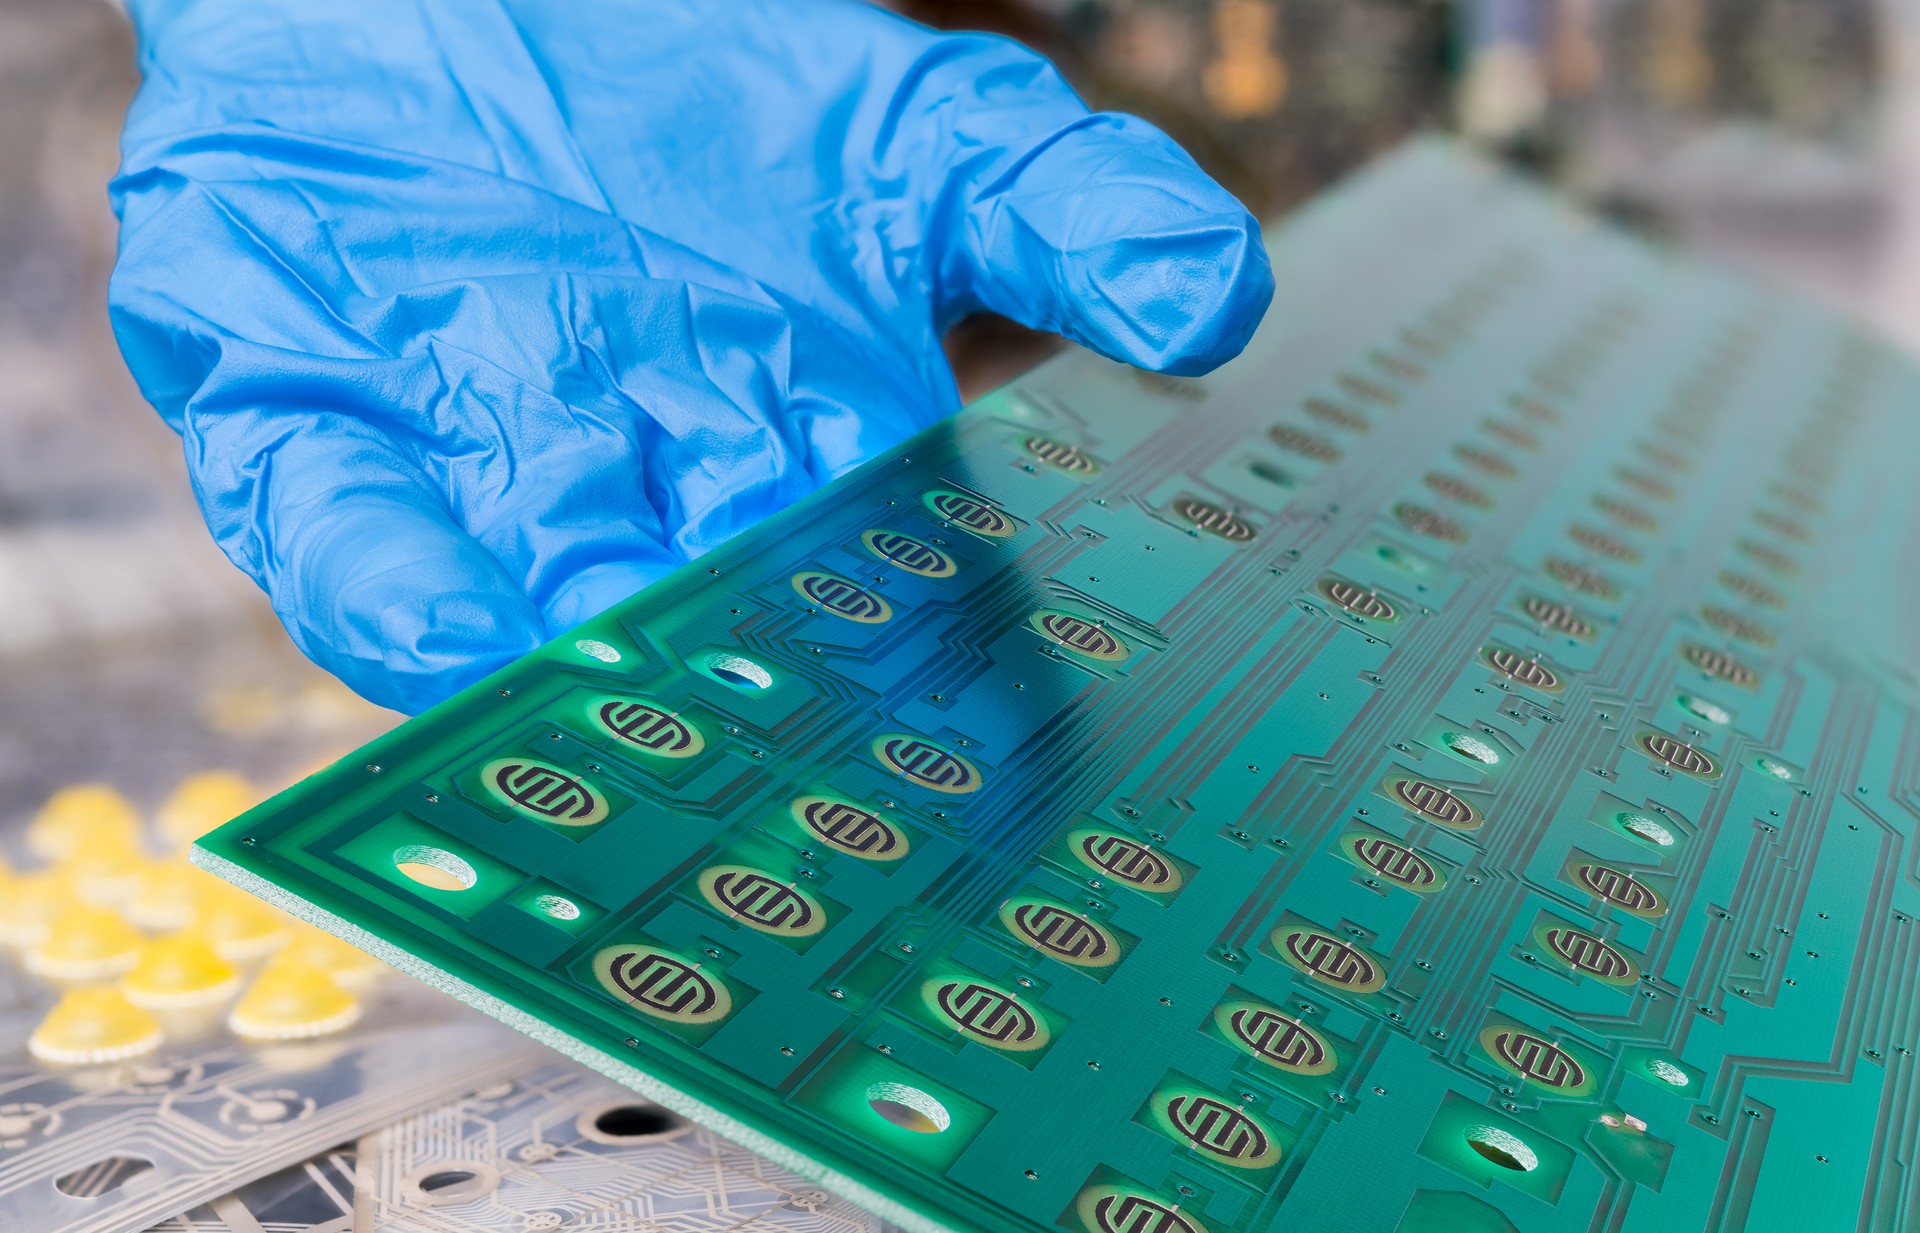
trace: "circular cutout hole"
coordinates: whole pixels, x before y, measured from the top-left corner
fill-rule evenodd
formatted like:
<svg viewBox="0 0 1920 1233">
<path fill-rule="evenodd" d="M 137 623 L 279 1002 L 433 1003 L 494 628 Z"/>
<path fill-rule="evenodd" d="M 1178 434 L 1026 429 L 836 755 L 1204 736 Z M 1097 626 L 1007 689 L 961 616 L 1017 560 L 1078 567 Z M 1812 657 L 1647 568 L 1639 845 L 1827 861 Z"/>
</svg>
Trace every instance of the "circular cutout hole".
<svg viewBox="0 0 1920 1233">
<path fill-rule="evenodd" d="M 425 845 L 408 845 L 395 850 L 393 859 L 396 869 L 410 880 L 432 889 L 453 892 L 471 889 L 478 881 L 477 871 L 466 860 L 442 849 Z"/>
<path fill-rule="evenodd" d="M 1730 711 L 1714 702 L 1691 695 L 1682 695 L 1677 699 L 1681 707 L 1700 720 L 1720 726 L 1730 723 L 1733 718 Z"/>
<path fill-rule="evenodd" d="M 1497 764 L 1500 760 L 1499 752 L 1487 743 L 1469 735 L 1449 732 L 1442 737 L 1449 749 L 1463 757 L 1487 765 Z"/>
<path fill-rule="evenodd" d="M 575 649 L 587 657 L 609 664 L 619 663 L 622 657 L 618 649 L 604 642 L 594 639 L 581 639 L 575 642 Z"/>
<path fill-rule="evenodd" d="M 439 1206 L 466 1202 L 490 1193 L 499 1186 L 500 1174 L 487 1165 L 468 1161 L 447 1161 L 425 1167 L 402 1182 L 403 1187 L 412 1192 L 414 1202 L 424 1206 Z"/>
<path fill-rule="evenodd" d="M 151 1161 L 138 1157 L 116 1155 L 104 1158 L 56 1178 L 54 1184 L 59 1193 L 77 1198 L 95 1198 L 115 1192 L 150 1173 L 155 1167 Z"/>
<path fill-rule="evenodd" d="M 766 689 L 773 683 L 771 675 L 758 664 L 741 656 L 730 654 L 716 654 L 709 657 L 706 662 L 707 671 L 719 681 L 741 688 Z"/>
<path fill-rule="evenodd" d="M 687 1134 L 693 1127 L 685 1119 L 660 1106 L 643 1102 L 628 1102 L 587 1110 L 576 1121 L 576 1132 L 584 1138 L 600 1143 L 628 1145 L 640 1142 L 661 1141 Z"/>
<path fill-rule="evenodd" d="M 1647 1068 L 1650 1073 L 1671 1086 L 1683 1088 L 1689 1085 L 1690 1079 L 1686 1072 L 1678 1066 L 1663 1059 L 1648 1060 Z"/>
<path fill-rule="evenodd" d="M 1466 1137 L 1467 1144 L 1478 1154 L 1495 1165 L 1516 1172 L 1528 1172 L 1538 1167 L 1539 1162 L 1536 1153 L 1523 1141 L 1509 1132 L 1493 1126 L 1479 1126 L 1468 1130 Z"/>
<path fill-rule="evenodd" d="M 552 919 L 569 922 L 578 920 L 582 916 L 581 909 L 574 902 L 562 896 L 551 894 L 542 894 L 535 899 L 534 905 L 538 911 Z"/>
<path fill-rule="evenodd" d="M 951 1117 L 944 1105 L 930 1094 L 907 1085 L 890 1082 L 875 1083 L 866 1091 L 866 1100 L 875 1113 L 894 1125 L 916 1133 L 933 1134 L 945 1131 L 951 1125 Z"/>
<path fill-rule="evenodd" d="M 1642 814 L 1624 813 L 1618 815 L 1618 820 L 1623 829 L 1636 837 L 1661 847 L 1672 846 L 1676 841 L 1672 832 L 1662 824 Z"/>
</svg>

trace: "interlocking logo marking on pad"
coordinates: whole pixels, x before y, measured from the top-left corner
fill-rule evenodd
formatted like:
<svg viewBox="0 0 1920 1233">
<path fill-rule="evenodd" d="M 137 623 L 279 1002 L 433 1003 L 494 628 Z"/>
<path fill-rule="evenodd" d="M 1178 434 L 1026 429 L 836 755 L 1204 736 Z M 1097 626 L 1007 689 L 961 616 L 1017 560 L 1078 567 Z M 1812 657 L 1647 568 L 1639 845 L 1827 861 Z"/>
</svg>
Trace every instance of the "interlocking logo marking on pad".
<svg viewBox="0 0 1920 1233">
<path fill-rule="evenodd" d="M 1746 688 L 1751 688 L 1758 684 L 1759 676 L 1756 671 L 1729 653 L 1695 644 L 1688 644 L 1683 651 L 1684 657 L 1698 669 L 1710 676 Z"/>
<path fill-rule="evenodd" d="M 1362 831 L 1345 834 L 1339 842 L 1340 848 L 1356 865 L 1394 884 L 1419 893 L 1429 893 L 1442 889 L 1444 879 L 1434 864 L 1421 853 L 1408 846 L 1379 835 Z"/>
<path fill-rule="evenodd" d="M 992 504 L 971 495 L 947 489 L 935 489 L 925 494 L 923 500 L 928 508 L 945 520 L 983 537 L 998 539 L 1011 537 L 1018 531 L 1018 524 L 1005 512 Z"/>
<path fill-rule="evenodd" d="M 1039 1050 L 1050 1043 L 1051 1035 L 1045 1020 L 1021 1004 L 1015 993 L 979 979 L 928 980 L 922 989 L 922 995 L 929 1006 L 963 1036 L 998 1049 L 1020 1052 Z"/>
<path fill-rule="evenodd" d="M 1509 400 L 1513 407 L 1524 416 L 1539 423 L 1557 424 L 1564 418 L 1557 409 L 1542 400 L 1518 393 L 1510 396 Z"/>
<path fill-rule="evenodd" d="M 1259 1060 L 1287 1072 L 1305 1076 L 1316 1076 L 1330 1073 L 1338 1067 L 1338 1057 L 1330 1044 L 1314 1029 L 1270 1006 L 1253 1001 L 1239 1000 L 1222 1003 L 1214 1012 L 1214 1022 L 1228 1039 Z"/>
<path fill-rule="evenodd" d="M 803 796 L 792 802 L 791 811 L 794 819 L 819 841 L 834 849 L 870 861 L 895 862 L 908 854 L 910 846 L 904 833 L 877 814 L 848 802 L 825 796 Z"/>
<path fill-rule="evenodd" d="M 1586 595 L 1605 600 L 1615 600 L 1621 595 L 1620 587 L 1606 576 L 1583 566 L 1557 558 L 1546 560 L 1543 567 L 1546 573 L 1571 589 Z"/>
<path fill-rule="evenodd" d="M 1073 445 L 1042 436 L 1030 436 L 1023 441 L 1024 448 L 1037 460 L 1064 472 L 1080 476 L 1089 476 L 1099 471 L 1099 463 Z"/>
<path fill-rule="evenodd" d="M 1100 1185 L 1085 1188 L 1076 1199 L 1075 1209 L 1088 1233 L 1212 1233 L 1207 1226 L 1178 1208 L 1180 1204 L 1128 1187 Z"/>
<path fill-rule="evenodd" d="M 1454 453 L 1460 459 L 1484 474 L 1501 479 L 1512 479 L 1518 475 L 1517 467 L 1502 456 L 1469 444 L 1455 446 Z"/>
<path fill-rule="evenodd" d="M 803 572 L 793 576 L 792 584 L 796 591 L 820 609 L 842 618 L 864 624 L 877 624 L 887 621 L 892 615 L 892 608 L 885 599 L 854 582 L 836 575 L 820 572 Z"/>
<path fill-rule="evenodd" d="M 1073 855 L 1089 867 L 1137 889 L 1159 893 L 1168 893 L 1180 889 L 1184 882 L 1181 870 L 1168 858 L 1150 846 L 1128 836 L 1100 830 L 1078 830 L 1068 836 L 1068 846 Z"/>
<path fill-rule="evenodd" d="M 1325 599 L 1351 614 L 1364 620 L 1395 621 L 1400 617 L 1396 606 L 1387 598 L 1370 589 L 1336 577 L 1325 577 L 1316 584 L 1316 588 Z"/>
<path fill-rule="evenodd" d="M 1378 990 L 1385 985 L 1385 972 L 1381 965 L 1359 947 L 1318 929 L 1300 926 L 1282 926 L 1273 932 L 1271 940 L 1276 952 L 1289 964 L 1318 981 L 1350 992 L 1361 993 Z"/>
<path fill-rule="evenodd" d="M 1477 487 L 1448 474 L 1437 472 L 1430 472 L 1423 477 L 1423 481 L 1432 491 L 1445 498 L 1478 509 L 1489 509 L 1495 504 L 1490 495 Z"/>
<path fill-rule="evenodd" d="M 1424 506 L 1408 502 L 1402 502 L 1393 507 L 1393 514 L 1407 529 L 1423 536 L 1456 545 L 1467 543 L 1468 534 L 1464 526 L 1443 514 Z"/>
<path fill-rule="evenodd" d="M 1631 873 L 1596 862 L 1577 862 L 1571 868 L 1572 877 L 1577 884 L 1601 900 L 1634 914 L 1650 919 L 1657 918 L 1666 912 L 1666 903 L 1663 896 L 1653 888 L 1635 879 Z"/>
<path fill-rule="evenodd" d="M 1794 558 L 1773 545 L 1747 538 L 1736 540 L 1736 548 L 1745 555 L 1776 573 L 1787 576 L 1798 571 L 1798 565 Z"/>
<path fill-rule="evenodd" d="M 627 1006 L 651 1017 L 685 1025 L 716 1023 L 732 1012 L 732 997 L 725 983 L 700 971 L 702 965 L 670 950 L 647 943 L 633 942 L 602 947 L 591 960 L 594 973 L 602 987 Z"/>
<path fill-rule="evenodd" d="M 1672 500 L 1677 494 L 1673 486 L 1663 479 L 1646 472 L 1626 467 L 1616 468 L 1614 474 L 1623 483 L 1645 496 L 1664 501 Z"/>
<path fill-rule="evenodd" d="M 1489 419 L 1482 422 L 1482 427 L 1490 434 L 1518 448 L 1533 452 L 1540 448 L 1540 439 L 1536 434 L 1521 426 L 1498 420 Z"/>
<path fill-rule="evenodd" d="M 1174 508 L 1179 515 L 1198 529 L 1236 543 L 1248 542 L 1255 538 L 1255 528 L 1243 518 L 1214 504 L 1191 497 L 1183 497 L 1175 502 Z"/>
<path fill-rule="evenodd" d="M 1398 395 L 1386 386 L 1349 372 L 1344 372 L 1336 379 L 1342 390 L 1358 399 L 1392 405 L 1399 403 Z M 1387 358 L 1381 353 L 1375 352 L 1374 359 L 1379 360 Z"/>
<path fill-rule="evenodd" d="M 958 565 L 951 556 L 936 547 L 904 533 L 880 529 L 873 529 L 862 533 L 861 542 L 874 555 L 916 575 L 932 578 L 950 577 L 957 572 Z"/>
<path fill-rule="evenodd" d="M 1592 527 L 1576 524 L 1568 529 L 1568 537 L 1575 543 L 1611 560 L 1627 563 L 1637 563 L 1641 558 L 1641 553 L 1631 545 L 1608 533 Z"/>
<path fill-rule="evenodd" d="M 1205 1093 L 1183 1091 L 1155 1096 L 1169 1129 L 1180 1139 L 1216 1162 L 1240 1168 L 1266 1168 L 1278 1163 L 1280 1153 L 1271 1134 L 1260 1122 L 1240 1108 Z"/>
<path fill-rule="evenodd" d="M 530 759 L 510 758 L 490 762 L 481 773 L 481 782 L 488 792 L 519 812 L 545 822 L 571 827 L 592 826 L 606 819 L 610 805 L 604 795 L 585 781 L 562 770 Z"/>
<path fill-rule="evenodd" d="M 1638 965 L 1627 955 L 1606 941 L 1589 932 L 1564 924 L 1548 923 L 1534 929 L 1534 937 L 1543 947 L 1574 971 L 1620 987 L 1633 986 L 1641 975 Z"/>
<path fill-rule="evenodd" d="M 1556 694 L 1564 691 L 1565 683 L 1555 671 L 1535 658 L 1507 648 L 1495 646 L 1487 648 L 1482 652 L 1483 661 L 1500 674 L 1517 683 L 1544 693 Z"/>
<path fill-rule="evenodd" d="M 1583 640 L 1592 640 L 1596 631 L 1593 624 L 1577 613 L 1571 606 L 1529 594 L 1521 599 L 1520 610 L 1544 628 Z"/>
<path fill-rule="evenodd" d="M 1324 398 L 1308 397 L 1301 406 L 1307 415 L 1323 422 L 1358 433 L 1371 432 L 1372 425 L 1364 416 L 1344 406 Z"/>
<path fill-rule="evenodd" d="M 1485 821 L 1478 809 L 1466 800 L 1445 788 L 1425 780 L 1410 778 L 1397 778 L 1390 783 L 1390 791 L 1403 805 L 1431 821 L 1455 830 L 1477 830 Z"/>
<path fill-rule="evenodd" d="M 1774 609 L 1784 609 L 1787 605 L 1786 597 L 1773 588 L 1749 575 L 1730 570 L 1721 572 L 1718 576 L 1720 583 L 1736 594 L 1752 602 Z"/>
<path fill-rule="evenodd" d="M 1342 452 L 1328 441 L 1314 434 L 1290 425 L 1278 425 L 1269 430 L 1269 436 L 1280 448 L 1300 456 L 1326 463 L 1338 462 Z"/>
<path fill-rule="evenodd" d="M 1593 498 L 1594 507 L 1623 525 L 1642 531 L 1652 531 L 1658 528 L 1658 520 L 1638 506 L 1611 496 L 1599 495 Z"/>
<path fill-rule="evenodd" d="M 1692 465 L 1690 459 L 1684 454 L 1655 442 L 1643 440 L 1637 443 L 1637 450 L 1653 464 L 1665 470 L 1682 473 L 1690 472 Z"/>
<path fill-rule="evenodd" d="M 1635 741 L 1639 748 L 1652 759 L 1679 772 L 1701 779 L 1714 778 L 1719 774 L 1719 766 L 1710 755 L 1689 743 L 1667 734 L 1653 731 L 1643 731 L 1636 736 Z"/>
<path fill-rule="evenodd" d="M 655 756 L 683 760 L 697 755 L 705 749 L 704 737 L 698 729 L 675 713 L 656 703 L 637 699 L 603 696 L 590 703 L 591 716 L 599 728 L 628 745 Z"/>
<path fill-rule="evenodd" d="M 980 789 L 983 781 L 980 773 L 968 760 L 924 738 L 902 734 L 881 736 L 873 742 L 872 749 L 882 765 L 913 784 L 947 794 L 968 794 Z"/>
<path fill-rule="evenodd" d="M 998 911 L 999 921 L 1021 941 L 1050 956 L 1076 966 L 1097 968 L 1111 966 L 1121 958 L 1121 947 L 1117 938 L 1099 923 L 1058 904 L 1029 898 L 1007 900 Z"/>
<path fill-rule="evenodd" d="M 1701 615 L 1708 623 L 1729 636 L 1759 647 L 1771 647 L 1775 641 L 1773 633 L 1765 627 L 1741 614 L 1720 606 L 1710 604 L 1702 606 Z"/>
<path fill-rule="evenodd" d="M 1087 658 L 1108 662 L 1118 662 L 1128 658 L 1132 651 L 1125 641 L 1104 626 L 1075 614 L 1054 610 L 1042 610 L 1029 617 L 1029 624 L 1049 640 Z"/>
<path fill-rule="evenodd" d="M 1582 1094 L 1593 1086 L 1593 1079 L 1573 1054 L 1553 1041 L 1513 1026 L 1495 1025 L 1487 1028 L 1480 1035 L 1480 1044 L 1495 1061 L 1526 1081 L 1567 1094 Z"/>
<path fill-rule="evenodd" d="M 827 924 L 826 913 L 817 901 L 796 886 L 755 869 L 734 865 L 720 865 L 703 870 L 697 880 L 701 893 L 714 908 L 742 924 L 771 935 L 792 938 L 811 937 L 821 932 Z"/>
</svg>

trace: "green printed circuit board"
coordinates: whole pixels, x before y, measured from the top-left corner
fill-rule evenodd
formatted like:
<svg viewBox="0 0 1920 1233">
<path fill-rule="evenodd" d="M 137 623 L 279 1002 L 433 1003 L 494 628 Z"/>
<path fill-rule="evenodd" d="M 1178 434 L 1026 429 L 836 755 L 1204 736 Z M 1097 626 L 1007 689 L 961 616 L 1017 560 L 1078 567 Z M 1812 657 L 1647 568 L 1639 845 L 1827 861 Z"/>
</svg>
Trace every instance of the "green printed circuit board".
<svg viewBox="0 0 1920 1233">
<path fill-rule="evenodd" d="M 1439 1233 L 1916 1228 L 1920 1094 L 1920 728 L 1914 708 L 1920 548 L 1920 378 L 1891 348 L 1836 316 L 1614 231 L 1437 140 L 1408 147 L 1273 231 L 1279 298 L 1247 354 L 1204 380 L 1154 378 L 1079 352 L 1060 358 L 201 841 L 199 862 L 919 1233 Z"/>
</svg>

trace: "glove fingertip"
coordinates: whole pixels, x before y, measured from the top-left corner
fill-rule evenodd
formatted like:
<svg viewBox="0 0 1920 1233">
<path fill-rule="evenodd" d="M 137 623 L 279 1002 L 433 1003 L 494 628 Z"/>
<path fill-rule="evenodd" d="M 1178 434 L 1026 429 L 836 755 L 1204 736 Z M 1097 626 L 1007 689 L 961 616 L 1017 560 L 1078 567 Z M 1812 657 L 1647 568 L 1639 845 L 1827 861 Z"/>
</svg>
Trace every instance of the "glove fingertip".
<svg viewBox="0 0 1920 1233">
<path fill-rule="evenodd" d="M 1184 376 L 1204 374 L 1240 353 L 1254 334 L 1274 294 L 1274 276 L 1255 221 L 1242 210 L 1236 215 L 1185 219 L 1172 228 L 1115 240 L 1088 251 L 1063 255 L 1073 272 L 1069 293 L 1082 308 L 1063 322 L 1070 336 L 1090 347 L 1143 368 Z"/>
<path fill-rule="evenodd" d="M 1159 130 L 1131 117 L 1105 113 L 1062 126 L 1034 144 L 974 199 L 965 247 L 972 274 L 952 280 L 980 303 L 1038 328 L 1052 329 L 1110 357 L 1154 370 L 1183 375 L 1203 374 L 1239 353 L 1250 339 L 1274 294 L 1274 277 L 1256 220 Z"/>
</svg>

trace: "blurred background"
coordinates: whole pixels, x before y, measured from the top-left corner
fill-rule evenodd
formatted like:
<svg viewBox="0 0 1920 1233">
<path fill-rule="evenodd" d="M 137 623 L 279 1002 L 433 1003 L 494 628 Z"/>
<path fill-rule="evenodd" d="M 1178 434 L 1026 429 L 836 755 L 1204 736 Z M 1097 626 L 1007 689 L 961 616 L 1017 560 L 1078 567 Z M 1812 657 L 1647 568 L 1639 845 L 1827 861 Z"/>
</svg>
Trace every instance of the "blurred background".
<svg viewBox="0 0 1920 1233">
<path fill-rule="evenodd" d="M 898 0 L 895 8 L 937 26 L 1004 31 L 1053 57 L 1095 106 L 1133 110 L 1163 126 L 1260 215 L 1282 212 L 1417 130 L 1451 129 L 1634 227 L 1723 256 L 1847 306 L 1920 346 L 1920 0 Z M 186 774 L 222 766 L 274 787 L 396 722 L 309 668 L 289 646 L 259 594 L 213 548 L 192 505 L 175 439 L 139 400 L 114 348 L 103 305 L 116 232 L 105 198 L 121 115 L 136 81 L 129 29 L 107 0 L 0 0 L 0 835 L 65 783 L 105 780 L 149 807 Z M 995 321 L 971 321 L 955 331 L 951 349 L 970 394 L 998 383 L 1045 355 L 1049 342 Z"/>
</svg>

